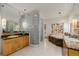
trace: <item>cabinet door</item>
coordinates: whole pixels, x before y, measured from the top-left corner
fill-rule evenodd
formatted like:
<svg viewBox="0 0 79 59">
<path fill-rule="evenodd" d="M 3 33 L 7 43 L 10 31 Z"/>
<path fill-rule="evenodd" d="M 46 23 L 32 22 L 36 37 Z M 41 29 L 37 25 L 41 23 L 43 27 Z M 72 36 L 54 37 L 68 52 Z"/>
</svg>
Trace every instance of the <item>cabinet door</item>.
<svg viewBox="0 0 79 59">
<path fill-rule="evenodd" d="M 29 40 L 27 36 L 24 36 L 23 42 L 24 46 L 30 45 L 29 44 Z"/>
<path fill-rule="evenodd" d="M 77 21 L 77 28 L 79 28 L 79 21 Z"/>
<path fill-rule="evenodd" d="M 13 52 L 18 51 L 16 50 L 20 49 L 19 40 L 19 38 L 15 38 L 14 40 L 13 38 L 11 45 L 12 43 L 13 48 Z"/>
<path fill-rule="evenodd" d="M 23 48 L 24 47 L 23 44 L 23 37 L 20 37 L 18 41 L 20 46 L 19 47 L 19 48 Z"/>
<path fill-rule="evenodd" d="M 55 42 L 56 45 L 62 47 L 63 47 L 63 40 L 61 39 L 56 39 Z"/>
<path fill-rule="evenodd" d="M 26 46 L 27 44 L 27 37 L 25 35 L 23 38 L 23 45 Z"/>
<path fill-rule="evenodd" d="M 10 40 L 3 40 L 3 55 L 8 55 L 12 53 L 12 45 Z"/>
<path fill-rule="evenodd" d="M 27 42 L 29 45 L 29 36 L 27 36 Z"/>
<path fill-rule="evenodd" d="M 69 49 L 69 56 L 79 56 L 79 51 L 75 50 Z"/>
</svg>

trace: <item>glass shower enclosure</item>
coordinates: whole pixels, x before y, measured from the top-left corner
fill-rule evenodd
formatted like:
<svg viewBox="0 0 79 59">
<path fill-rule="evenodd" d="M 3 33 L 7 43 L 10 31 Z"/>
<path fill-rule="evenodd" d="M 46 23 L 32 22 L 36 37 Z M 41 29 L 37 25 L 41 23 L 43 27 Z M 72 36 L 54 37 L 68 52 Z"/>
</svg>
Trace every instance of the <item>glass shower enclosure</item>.
<svg viewBox="0 0 79 59">
<path fill-rule="evenodd" d="M 38 11 L 32 11 L 32 12 L 25 14 L 21 16 L 20 20 L 19 24 L 20 22 L 20 26 L 21 30 L 25 31 L 25 32 L 29 33 L 30 42 L 30 46 L 31 45 L 35 46 L 33 45 L 39 45 L 40 43 L 43 39 L 43 32 L 42 25 L 43 27 L 42 23 L 43 25 L 42 19 L 41 19 Z"/>
</svg>

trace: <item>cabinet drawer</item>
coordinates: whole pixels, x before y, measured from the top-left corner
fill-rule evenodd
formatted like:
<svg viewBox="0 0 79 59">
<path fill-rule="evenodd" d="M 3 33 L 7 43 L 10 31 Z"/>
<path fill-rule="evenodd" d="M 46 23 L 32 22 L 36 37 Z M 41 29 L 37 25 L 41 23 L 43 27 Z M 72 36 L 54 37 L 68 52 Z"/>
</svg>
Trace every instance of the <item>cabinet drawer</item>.
<svg viewBox="0 0 79 59">
<path fill-rule="evenodd" d="M 13 48 L 11 42 L 12 41 L 3 41 L 3 50 L 2 54 L 4 55 L 8 55 L 12 53 Z"/>
<path fill-rule="evenodd" d="M 24 47 L 28 45 L 29 45 L 29 37 L 27 36 L 24 36 L 20 37 L 11 39 L 3 40 L 3 42 L 2 46 L 3 44 L 2 49 L 3 49 L 2 52 L 3 55 L 8 55 Z"/>
<path fill-rule="evenodd" d="M 79 51 L 75 50 L 69 49 L 69 56 L 79 56 Z"/>
</svg>

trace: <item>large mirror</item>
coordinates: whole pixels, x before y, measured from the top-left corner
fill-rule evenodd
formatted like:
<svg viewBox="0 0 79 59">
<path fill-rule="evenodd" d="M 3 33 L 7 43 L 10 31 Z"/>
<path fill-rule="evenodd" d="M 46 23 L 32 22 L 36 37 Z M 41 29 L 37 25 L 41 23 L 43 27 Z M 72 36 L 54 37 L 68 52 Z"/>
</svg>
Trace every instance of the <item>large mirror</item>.
<svg viewBox="0 0 79 59">
<path fill-rule="evenodd" d="M 3 32 L 10 32 L 19 31 L 20 29 L 19 23 L 16 22 L 11 20 L 2 19 L 2 24 Z"/>
<path fill-rule="evenodd" d="M 10 32 L 19 31 L 20 30 L 19 17 L 20 19 L 19 12 L 15 7 L 14 9 L 11 5 L 7 4 L 3 3 L 5 4 L 1 4 L 1 9 L 2 15 L 1 13 L 2 19 L 2 28 L 3 32 Z"/>
</svg>

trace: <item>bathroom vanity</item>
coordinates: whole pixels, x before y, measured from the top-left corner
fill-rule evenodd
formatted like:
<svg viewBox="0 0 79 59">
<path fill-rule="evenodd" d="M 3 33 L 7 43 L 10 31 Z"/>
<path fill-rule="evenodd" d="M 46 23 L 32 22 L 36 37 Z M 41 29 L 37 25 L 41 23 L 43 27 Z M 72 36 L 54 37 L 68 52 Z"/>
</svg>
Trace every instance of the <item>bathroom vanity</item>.
<svg viewBox="0 0 79 59">
<path fill-rule="evenodd" d="M 58 46 L 63 47 L 63 35 L 50 35 L 49 37 L 49 41 Z"/>
<path fill-rule="evenodd" d="M 4 56 L 9 55 L 25 47 L 29 45 L 29 34 L 28 33 L 23 35 L 19 34 L 15 35 L 16 34 L 12 35 L 4 36 L 2 42 L 2 55 L 6 55 Z"/>
<path fill-rule="evenodd" d="M 79 39 L 70 37 L 69 36 L 65 36 L 64 39 L 63 43 L 63 47 L 64 55 L 67 56 L 79 56 Z"/>
</svg>

